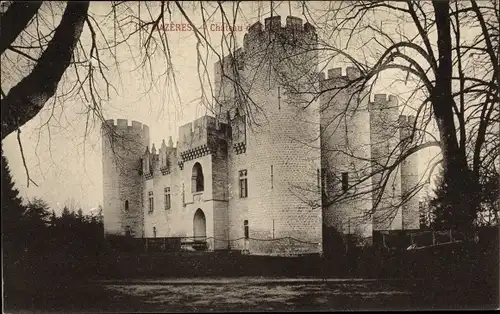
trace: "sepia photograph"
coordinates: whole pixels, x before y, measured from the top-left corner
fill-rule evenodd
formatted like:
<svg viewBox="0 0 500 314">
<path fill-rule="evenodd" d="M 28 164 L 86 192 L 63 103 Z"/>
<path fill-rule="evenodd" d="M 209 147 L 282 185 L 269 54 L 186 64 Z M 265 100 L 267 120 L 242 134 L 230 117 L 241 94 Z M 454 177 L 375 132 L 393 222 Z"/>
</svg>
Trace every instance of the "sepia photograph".
<svg viewBox="0 0 500 314">
<path fill-rule="evenodd" d="M 395 1 L 0 1 L 2 313 L 152 313 L 364 311 L 499 310 L 500 134 L 500 0 L 403 0 Z"/>
</svg>

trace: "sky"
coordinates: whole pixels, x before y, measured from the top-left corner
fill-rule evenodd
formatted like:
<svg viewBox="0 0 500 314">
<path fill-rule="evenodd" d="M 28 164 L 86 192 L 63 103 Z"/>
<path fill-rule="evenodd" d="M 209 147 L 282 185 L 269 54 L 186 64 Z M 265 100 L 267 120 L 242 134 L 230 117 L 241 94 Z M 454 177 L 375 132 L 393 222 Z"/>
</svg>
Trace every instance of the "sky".
<svg viewBox="0 0 500 314">
<path fill-rule="evenodd" d="M 40 197 L 49 203 L 56 213 L 60 213 L 64 205 L 80 206 L 85 214 L 102 203 L 102 180 L 101 143 L 98 124 L 86 135 L 86 117 L 82 112 L 82 99 L 74 99 L 55 106 L 48 104 L 40 114 L 21 128 L 21 140 L 27 168 L 32 179 L 38 186 L 27 184 L 27 177 L 16 136 L 12 133 L 3 141 L 4 153 L 7 158 L 16 186 L 26 200 Z M 178 127 L 207 113 L 207 109 L 200 103 L 201 87 L 197 69 L 196 37 L 191 32 L 169 27 L 167 31 L 170 49 L 172 53 L 171 59 L 178 89 L 178 97 L 173 85 L 162 76 L 157 82 L 145 76 L 141 68 L 137 69 L 139 61 L 139 41 L 136 37 L 128 42 L 135 58 L 131 58 L 129 49 L 119 48 L 117 52 L 119 63 L 118 67 L 110 67 L 107 77 L 116 90 L 108 101 L 103 102 L 104 118 L 109 119 L 123 119 L 136 120 L 150 126 L 150 141 L 158 147 L 164 138 L 167 142 L 170 135 L 176 143 Z M 237 41 L 241 44 L 246 27 L 259 20 L 263 23 L 265 17 L 269 16 L 270 2 L 243 2 L 237 25 L 242 27 L 242 31 L 235 31 Z M 274 15 L 281 15 L 283 26 L 287 15 L 303 17 L 302 10 L 296 3 L 274 2 Z M 151 67 L 157 78 L 167 67 L 165 56 L 158 51 L 154 54 Z M 207 27 L 214 48 L 219 50 L 222 32 L 216 29 L 217 20 L 212 20 Z M 103 15 L 110 10 L 110 2 L 91 2 L 90 13 Z M 187 24 L 186 20 L 174 9 L 166 20 L 176 24 Z M 185 11 L 192 16 L 194 25 L 201 25 L 201 15 L 192 11 L 188 6 Z M 375 92 L 389 93 L 393 92 L 388 84 L 380 84 Z M 207 64 L 213 78 L 213 64 L 217 59 L 212 55 L 208 55 Z M 86 29 L 82 35 L 82 42 L 89 41 L 90 33 Z M 232 11 L 233 3 L 226 3 L 223 8 L 228 12 Z M 328 67 L 346 66 L 343 64 L 332 64 Z M 108 57 L 107 64 L 115 63 Z M 322 3 L 313 3 L 321 9 Z M 110 21 L 103 17 L 103 24 Z"/>
</svg>

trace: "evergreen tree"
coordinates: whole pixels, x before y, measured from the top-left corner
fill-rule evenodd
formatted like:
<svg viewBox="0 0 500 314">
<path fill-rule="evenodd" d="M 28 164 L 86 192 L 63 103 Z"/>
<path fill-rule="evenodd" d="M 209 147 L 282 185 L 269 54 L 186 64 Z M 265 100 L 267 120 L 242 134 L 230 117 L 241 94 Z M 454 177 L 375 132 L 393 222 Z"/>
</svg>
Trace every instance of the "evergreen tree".
<svg viewBox="0 0 500 314">
<path fill-rule="evenodd" d="M 50 226 L 52 227 L 56 227 L 57 223 L 57 218 L 54 210 L 53 209 L 51 214 L 50 221 Z"/>
<path fill-rule="evenodd" d="M 1 203 L 2 209 L 2 215 L 7 214 L 6 210 L 7 211 L 11 209 L 18 213 L 17 216 L 20 217 L 24 209 L 22 205 L 22 199 L 19 195 L 19 191 L 15 187 L 6 158 L 4 157 L 2 151 L 1 160 L 1 175 L 2 179 L 1 186 L 2 199 Z"/>
<path fill-rule="evenodd" d="M 84 222 L 84 217 L 83 212 L 81 208 L 79 208 L 77 212 L 77 217 L 79 222 L 82 223 Z"/>
<path fill-rule="evenodd" d="M 445 182 L 441 171 L 436 181 L 435 196 L 428 201 L 429 207 L 431 214 L 431 227 L 436 230 L 458 229 L 457 221 L 459 221 L 460 215 L 465 214 L 458 211 L 454 205 L 455 194 L 450 189 L 450 185 Z M 478 216 L 474 222 L 474 226 L 483 225 L 497 225 L 499 213 L 498 209 L 499 201 L 498 195 L 499 191 L 499 174 L 493 171 L 488 175 L 483 175 L 480 184 L 479 194 L 480 206 L 476 215 Z"/>
<path fill-rule="evenodd" d="M 30 251 L 34 251 L 39 252 L 45 250 L 50 243 L 50 236 L 48 227 L 50 223 L 50 217 L 51 217 L 49 205 L 43 200 L 39 198 L 34 198 L 28 205 L 23 220 L 24 231 L 27 236 L 27 240 L 26 245 Z"/>
<path fill-rule="evenodd" d="M 34 227 L 40 228 L 45 227 L 49 225 L 51 215 L 50 212 L 50 208 L 48 204 L 43 200 L 35 197 L 32 201 L 30 201 L 25 212 L 24 216 L 24 220 L 28 223 Z"/>
<path fill-rule="evenodd" d="M 66 206 L 64 206 L 62 213 L 61 218 L 66 218 L 70 216 L 71 216 L 70 213 L 69 208 Z"/>
<path fill-rule="evenodd" d="M 22 250 L 22 218 L 25 212 L 25 208 L 22 203 L 22 199 L 19 195 L 19 191 L 15 188 L 7 161 L 1 150 L 1 196 L 1 210 L 2 232 L 2 237 L 4 257 L 8 255 L 13 254 L 13 250 Z"/>
<path fill-rule="evenodd" d="M 481 185 L 481 205 L 480 220 L 477 224 L 488 226 L 498 226 L 499 222 L 500 210 L 500 184 L 499 186 L 500 178 L 500 174 L 495 170 L 494 170 L 482 176 Z"/>
<path fill-rule="evenodd" d="M 432 214 L 432 222 L 431 227 L 436 230 L 452 229 L 454 226 L 454 222 L 456 218 L 453 212 L 453 207 L 450 201 L 450 197 L 449 190 L 447 185 L 443 178 L 443 173 L 441 169 L 439 176 L 436 180 L 436 187 L 434 191 L 435 197 L 430 200 L 429 203 L 430 210 Z"/>
</svg>

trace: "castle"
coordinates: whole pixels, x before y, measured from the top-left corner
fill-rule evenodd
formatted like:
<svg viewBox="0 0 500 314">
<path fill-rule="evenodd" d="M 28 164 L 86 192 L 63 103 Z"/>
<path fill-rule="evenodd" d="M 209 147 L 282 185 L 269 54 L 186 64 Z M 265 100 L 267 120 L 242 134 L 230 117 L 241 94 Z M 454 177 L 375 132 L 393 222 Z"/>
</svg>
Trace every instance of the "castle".
<svg viewBox="0 0 500 314">
<path fill-rule="evenodd" d="M 171 137 L 158 148 L 150 144 L 148 126 L 135 121 L 109 120 L 102 126 L 103 144 L 104 227 L 106 234 L 125 235 L 136 237 L 189 237 L 206 241 L 209 250 L 239 250 L 252 254 L 272 255 L 322 253 L 324 227 L 330 227 L 344 234 L 355 234 L 369 240 L 375 230 L 419 229 L 418 200 L 414 197 L 402 205 L 400 200 L 418 181 L 418 159 L 412 154 L 384 180 L 380 171 L 402 139 L 410 134 L 413 117 L 400 116 L 396 97 L 376 94 L 371 102 L 367 92 L 354 87 L 335 89 L 360 75 L 356 68 L 347 68 L 344 76 L 340 68 L 328 70 L 327 76 L 318 72 L 317 34 L 313 26 L 296 17 L 287 16 L 284 28 L 278 15 L 252 25 L 245 34 L 243 47 L 215 64 L 215 116 L 204 116 L 179 128 L 179 140 L 175 146 Z M 379 186 L 383 180 L 389 182 L 382 193 L 377 194 L 372 186 Z"/>
</svg>

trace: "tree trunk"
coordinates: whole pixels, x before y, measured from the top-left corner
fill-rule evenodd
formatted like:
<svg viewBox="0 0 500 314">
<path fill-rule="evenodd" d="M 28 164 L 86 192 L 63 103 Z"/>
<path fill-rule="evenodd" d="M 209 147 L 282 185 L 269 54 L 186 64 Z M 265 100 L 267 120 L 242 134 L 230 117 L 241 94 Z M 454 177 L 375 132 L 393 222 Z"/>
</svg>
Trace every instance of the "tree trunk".
<svg viewBox="0 0 500 314">
<path fill-rule="evenodd" d="M 18 84 L 11 88 L 7 95 L 1 100 L 1 122 L 2 140 L 13 131 L 17 129 L 36 116 L 50 98 L 54 95 L 60 80 L 69 65 L 71 61 L 74 49 L 80 37 L 87 14 L 89 3 L 88 1 L 70 1 L 67 5 L 63 16 L 60 23 L 55 31 L 54 36 L 41 56 L 30 74 L 22 79 Z"/>
<path fill-rule="evenodd" d="M 452 40 L 450 27 L 451 23 L 449 12 L 449 1 L 433 1 L 438 37 L 438 48 L 439 58 L 435 85 L 431 93 L 432 106 L 439 130 L 443 157 L 443 179 L 447 197 L 452 205 L 454 225 L 453 227 L 466 231 L 470 229 L 476 216 L 476 211 L 479 205 L 477 186 L 467 163 L 465 147 L 458 144 L 456 127 L 454 121 L 453 108 L 455 104 L 452 94 Z"/>
</svg>

